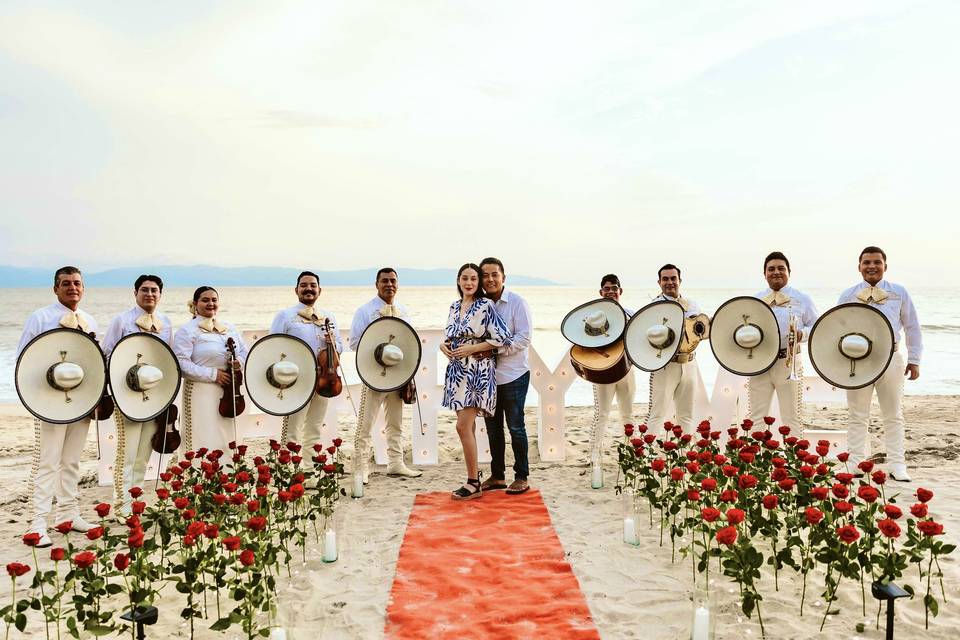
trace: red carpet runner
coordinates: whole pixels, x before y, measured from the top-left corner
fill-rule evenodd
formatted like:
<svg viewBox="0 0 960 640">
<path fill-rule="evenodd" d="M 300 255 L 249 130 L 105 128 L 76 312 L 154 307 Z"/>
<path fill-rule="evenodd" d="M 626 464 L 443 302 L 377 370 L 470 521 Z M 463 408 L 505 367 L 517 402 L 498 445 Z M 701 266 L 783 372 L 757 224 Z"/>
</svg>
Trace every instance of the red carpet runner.
<svg viewBox="0 0 960 640">
<path fill-rule="evenodd" d="M 598 640 L 599 636 L 578 583 L 567 561 L 540 493 L 534 490 L 519 496 L 508 496 L 501 491 L 486 493 L 481 499 L 460 503 L 452 500 L 447 492 L 417 495 L 400 552 L 386 619 L 385 637 L 391 640 L 475 639 Z"/>
</svg>

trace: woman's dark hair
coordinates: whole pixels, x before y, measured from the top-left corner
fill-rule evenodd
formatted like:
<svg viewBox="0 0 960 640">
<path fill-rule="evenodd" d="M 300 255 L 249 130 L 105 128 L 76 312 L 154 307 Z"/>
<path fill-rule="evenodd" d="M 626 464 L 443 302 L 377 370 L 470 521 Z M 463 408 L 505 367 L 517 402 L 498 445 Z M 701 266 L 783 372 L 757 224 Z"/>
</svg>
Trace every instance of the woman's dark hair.
<svg viewBox="0 0 960 640">
<path fill-rule="evenodd" d="M 470 269 L 474 270 L 476 272 L 478 279 L 478 285 L 476 293 L 474 295 L 474 299 L 481 299 L 486 297 L 486 295 L 479 283 L 482 276 L 481 268 L 477 265 L 473 263 L 465 263 L 458 271 L 456 280 L 457 282 L 457 290 L 462 300 L 464 294 L 459 284 L 459 278 L 465 270 Z"/>
<path fill-rule="evenodd" d="M 216 293 L 218 292 L 214 287 L 206 285 L 198 287 L 195 291 L 193 295 L 193 302 L 196 303 L 198 302 L 200 297 L 204 292 L 212 290 Z"/>
<path fill-rule="evenodd" d="M 151 281 L 155 282 L 157 284 L 161 294 L 163 290 L 163 281 L 159 276 L 150 274 L 143 274 L 136 279 L 134 287 L 134 291 L 138 291 L 144 282 Z"/>
</svg>

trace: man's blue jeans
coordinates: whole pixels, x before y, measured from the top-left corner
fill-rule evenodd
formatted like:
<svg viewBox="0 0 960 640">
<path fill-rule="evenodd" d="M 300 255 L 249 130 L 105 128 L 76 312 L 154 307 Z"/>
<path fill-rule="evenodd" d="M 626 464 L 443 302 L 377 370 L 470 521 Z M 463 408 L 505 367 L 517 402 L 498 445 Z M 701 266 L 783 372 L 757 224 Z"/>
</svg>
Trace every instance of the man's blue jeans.
<svg viewBox="0 0 960 640">
<path fill-rule="evenodd" d="M 516 479 L 526 480 L 529 474 L 528 457 L 528 440 L 524 420 L 524 406 L 530 379 L 530 372 L 528 371 L 515 380 L 497 387 L 497 407 L 493 418 L 485 418 L 491 456 L 491 478 L 501 480 L 505 479 L 505 443 L 503 426 L 505 420 L 511 436 L 511 443 L 515 461 L 513 467 Z"/>
</svg>

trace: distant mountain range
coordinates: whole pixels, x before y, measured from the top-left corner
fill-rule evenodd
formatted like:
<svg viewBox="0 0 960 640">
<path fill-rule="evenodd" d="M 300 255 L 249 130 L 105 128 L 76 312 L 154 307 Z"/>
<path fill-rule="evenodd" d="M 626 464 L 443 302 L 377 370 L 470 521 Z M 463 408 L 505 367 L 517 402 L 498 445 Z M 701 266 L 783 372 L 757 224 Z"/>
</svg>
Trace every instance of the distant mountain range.
<svg viewBox="0 0 960 640">
<path fill-rule="evenodd" d="M 200 284 L 211 284 L 219 286 L 272 286 L 293 285 L 300 269 L 276 267 L 218 267 L 206 265 L 178 266 L 162 266 L 121 267 L 97 272 L 84 272 L 85 286 L 130 286 L 140 274 L 149 273 L 159 275 L 164 281 L 165 286 L 196 286 Z M 0 288 L 52 286 L 53 269 L 27 268 L 0 266 Z M 398 267 L 401 284 L 409 286 L 423 286 L 450 285 L 456 279 L 456 269 L 418 269 Z M 360 286 L 374 283 L 377 268 L 364 269 L 341 271 L 319 271 L 321 284 L 325 286 Z M 507 280 L 510 285 L 543 286 L 556 286 L 561 284 L 550 280 L 510 273 Z"/>
</svg>

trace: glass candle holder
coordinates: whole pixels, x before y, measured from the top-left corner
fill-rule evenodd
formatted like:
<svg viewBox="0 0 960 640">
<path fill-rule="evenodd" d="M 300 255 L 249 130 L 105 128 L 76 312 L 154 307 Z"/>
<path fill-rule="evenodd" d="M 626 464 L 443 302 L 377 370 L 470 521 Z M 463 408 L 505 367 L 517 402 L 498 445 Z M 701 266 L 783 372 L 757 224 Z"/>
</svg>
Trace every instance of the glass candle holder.
<svg viewBox="0 0 960 640">
<path fill-rule="evenodd" d="M 715 640 L 716 614 L 715 599 L 713 593 L 704 589 L 699 589 L 694 592 L 692 600 L 691 640 Z"/>
<path fill-rule="evenodd" d="M 623 539 L 624 543 L 633 546 L 639 546 L 639 540 L 638 527 L 639 523 L 638 510 L 638 495 L 633 487 L 625 487 L 622 493 Z"/>
<path fill-rule="evenodd" d="M 363 475 L 361 469 L 355 469 L 351 475 L 351 497 L 355 499 L 363 497 L 364 493 Z"/>
<path fill-rule="evenodd" d="M 603 487 L 603 469 L 601 459 L 599 455 L 596 455 L 591 462 L 591 487 L 594 489 L 599 489 Z"/>
<path fill-rule="evenodd" d="M 338 557 L 337 534 L 336 528 L 332 517 L 328 517 L 325 522 L 323 532 L 321 537 L 322 547 L 322 561 L 326 563 L 332 563 L 337 561 Z"/>
</svg>

